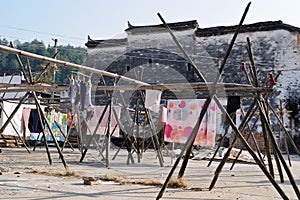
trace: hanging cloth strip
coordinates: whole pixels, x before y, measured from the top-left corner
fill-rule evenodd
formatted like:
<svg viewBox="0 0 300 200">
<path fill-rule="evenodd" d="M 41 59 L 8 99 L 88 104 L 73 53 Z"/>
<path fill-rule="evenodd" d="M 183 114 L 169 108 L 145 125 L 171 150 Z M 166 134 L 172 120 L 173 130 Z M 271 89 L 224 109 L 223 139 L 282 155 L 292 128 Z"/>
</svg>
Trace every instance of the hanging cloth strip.
<svg viewBox="0 0 300 200">
<path fill-rule="evenodd" d="M 164 135 L 167 142 L 181 143 L 185 143 L 189 137 L 195 125 L 200 114 L 202 108 L 204 104 L 205 100 L 199 99 L 190 99 L 186 100 L 172 100 L 168 101 L 167 107 L 168 111 Z M 199 146 L 212 147 L 215 145 L 216 125 L 216 102 L 212 101 L 199 127 L 197 135 L 193 144 Z"/>
<path fill-rule="evenodd" d="M 85 108 L 87 109 L 92 107 L 91 96 L 92 84 L 90 78 L 89 80 L 86 84 L 86 92 L 85 99 L 86 97 L 85 102 Z"/>
<path fill-rule="evenodd" d="M 145 105 L 146 108 L 156 113 L 159 113 L 160 109 L 160 105 L 161 97 L 162 92 L 158 90 L 146 90 Z"/>
<path fill-rule="evenodd" d="M 40 122 L 37 109 L 31 109 L 29 117 L 28 128 L 29 129 L 31 133 L 39 133 L 43 132 L 43 129 Z"/>
<path fill-rule="evenodd" d="M 21 126 L 21 133 L 23 134 L 23 138 L 26 139 L 26 133 L 27 135 L 26 130 L 27 128 L 26 127 L 28 124 L 30 114 L 31 110 L 31 108 L 24 107 L 22 111 Z"/>
</svg>

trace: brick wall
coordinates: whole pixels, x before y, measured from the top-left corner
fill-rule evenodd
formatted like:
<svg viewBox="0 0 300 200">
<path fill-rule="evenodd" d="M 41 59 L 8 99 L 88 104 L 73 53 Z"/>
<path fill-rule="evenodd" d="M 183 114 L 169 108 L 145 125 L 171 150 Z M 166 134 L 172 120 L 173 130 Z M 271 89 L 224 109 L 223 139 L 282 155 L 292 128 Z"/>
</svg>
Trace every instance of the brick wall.
<svg viewBox="0 0 300 200">
<path fill-rule="evenodd" d="M 144 73 L 140 80 L 151 83 L 166 83 L 180 81 L 187 81 L 191 78 L 191 74 L 187 70 L 188 63 L 181 52 L 172 39 L 169 33 L 161 28 L 157 29 L 153 26 L 153 30 L 145 32 L 134 32 L 134 30 L 128 31 L 125 40 L 110 40 L 110 45 L 100 44 L 97 47 L 88 49 L 88 56 L 87 65 L 125 75 L 136 79 L 136 72 L 125 70 L 128 65 L 131 69 L 134 67 Z M 259 78 L 263 83 L 271 70 L 276 75 L 280 72 L 282 73 L 277 82 L 276 87 L 277 95 L 270 96 L 270 101 L 275 110 L 279 110 L 279 99 L 283 99 L 285 108 L 290 103 L 291 105 L 298 104 L 300 97 L 299 87 L 300 67 L 300 58 L 299 50 L 300 46 L 298 32 L 279 29 L 274 30 L 254 31 L 249 32 L 245 31 L 239 34 L 234 45 L 225 67 L 224 73 L 222 75 L 222 81 L 228 83 L 248 83 L 246 76 L 241 70 L 241 62 L 244 60 L 249 68 L 250 64 L 246 48 L 247 45 L 246 38 L 249 37 L 251 41 L 253 55 Z M 183 47 L 196 64 L 204 76 L 209 81 L 213 81 L 218 74 L 218 70 L 221 62 L 225 54 L 233 34 L 231 33 L 221 35 L 203 36 L 195 36 L 195 29 L 191 29 L 174 32 Z M 300 118 L 299 110 L 299 106 L 294 107 L 294 117 Z M 287 129 L 290 125 L 287 115 L 284 120 Z M 300 123 L 294 125 L 296 131 L 300 130 Z M 245 108 L 247 111 L 247 105 L 250 101 L 244 100 Z M 260 143 L 261 134 L 257 133 L 257 139 Z M 271 122 L 276 124 L 276 120 L 272 117 Z M 98 81 L 96 77 L 94 84 Z M 151 65 L 148 63 L 151 58 Z"/>
</svg>

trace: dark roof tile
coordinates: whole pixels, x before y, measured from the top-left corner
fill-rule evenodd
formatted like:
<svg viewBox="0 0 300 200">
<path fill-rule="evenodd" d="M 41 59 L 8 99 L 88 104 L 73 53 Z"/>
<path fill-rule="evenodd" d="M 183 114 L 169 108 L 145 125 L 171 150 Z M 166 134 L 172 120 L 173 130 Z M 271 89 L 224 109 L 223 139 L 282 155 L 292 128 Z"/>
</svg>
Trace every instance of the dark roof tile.
<svg viewBox="0 0 300 200">
<path fill-rule="evenodd" d="M 251 24 L 243 25 L 241 29 L 240 28 L 240 33 L 248 32 L 265 31 L 275 30 L 282 29 L 292 32 L 295 31 L 300 31 L 300 28 L 299 28 L 286 24 L 279 20 L 280 21 L 272 21 L 260 22 Z M 235 26 L 221 26 L 206 28 L 198 28 L 195 33 L 196 36 L 201 37 L 217 35 L 222 35 L 235 32 L 238 26 L 234 25 Z"/>
</svg>

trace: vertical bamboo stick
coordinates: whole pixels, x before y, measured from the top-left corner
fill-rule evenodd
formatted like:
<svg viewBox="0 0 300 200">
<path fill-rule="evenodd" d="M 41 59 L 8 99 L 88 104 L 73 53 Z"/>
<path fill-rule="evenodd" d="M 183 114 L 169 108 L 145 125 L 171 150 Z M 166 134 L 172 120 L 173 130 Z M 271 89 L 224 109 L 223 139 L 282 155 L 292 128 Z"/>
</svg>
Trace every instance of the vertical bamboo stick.
<svg viewBox="0 0 300 200">
<path fill-rule="evenodd" d="M 289 178 L 291 185 L 292 185 L 295 192 L 298 198 L 300 199 L 300 192 L 294 179 L 292 174 L 283 157 L 277 144 L 273 134 L 270 134 L 270 139 L 273 145 L 274 149 L 278 155 L 279 158 Z M 266 127 L 270 133 L 272 132 L 271 127 L 267 120 L 266 114 L 263 112 L 262 111 L 263 123 L 267 124 L 266 125 Z M 258 102 L 258 104 L 261 110 L 262 110 L 262 105 L 261 105 L 263 101 L 265 100 L 261 99 L 262 102 Z"/>
<path fill-rule="evenodd" d="M 3 132 L 14 116 L 19 109 L 21 105 L 26 99 L 30 93 L 29 92 L 25 92 L 27 93 L 22 97 L 17 105 L 6 121 L 2 126 L 0 130 L 0 134 L 3 134 Z"/>
<path fill-rule="evenodd" d="M 87 144 L 85 149 L 82 154 L 80 161 L 81 162 L 82 162 L 89 148 L 93 138 L 96 134 L 104 117 L 109 105 L 109 103 L 108 101 L 99 119 L 94 131 L 93 136 L 92 134 Z"/>
<path fill-rule="evenodd" d="M 289 149 L 287 143 L 287 136 L 288 135 L 284 134 L 284 144 L 288 159 L 290 167 L 292 166 L 290 156 Z M 280 99 L 280 119 L 282 123 L 284 121 L 283 104 L 282 99 Z M 294 145 L 294 141 L 292 140 L 291 141 Z M 279 141 L 281 137 L 280 136 L 279 134 Z M 271 107 L 269 103 L 268 105 Z M 296 149 L 298 150 L 297 147 Z"/>
<path fill-rule="evenodd" d="M 175 169 L 179 163 L 179 162 L 183 155 L 186 150 L 191 148 L 190 147 L 194 141 L 198 130 L 203 119 L 205 113 L 212 99 L 212 95 L 208 95 L 208 96 L 201 111 L 200 115 L 194 128 L 184 147 L 183 147 L 179 156 L 175 162 L 173 167 L 170 172 L 158 195 L 156 199 L 160 199 L 162 197 L 165 190 L 170 180 L 173 173 L 174 173 Z M 251 2 L 249 2 L 244 12 L 237 29 L 236 30 L 228 48 L 226 54 L 219 70 L 220 74 L 219 75 L 214 83 L 214 85 L 218 82 L 223 71 L 226 62 L 234 43 L 236 38 L 245 18 L 250 6 Z M 183 172 L 186 167 L 186 165 L 181 167 L 184 169 L 180 170 Z M 213 91 L 213 97 L 216 91 Z M 187 157 L 186 155 L 185 159 L 189 159 Z"/>
<path fill-rule="evenodd" d="M 109 163 L 110 149 L 110 139 L 111 141 L 110 133 L 111 119 L 112 113 L 112 109 L 113 103 L 111 95 L 109 98 L 109 112 L 108 110 L 109 114 L 107 123 L 107 130 L 105 139 L 106 143 L 105 141 L 106 147 L 106 167 L 109 167 Z"/>
<path fill-rule="evenodd" d="M 283 199 L 287 200 L 289 199 L 281 188 L 274 179 L 273 177 L 268 171 L 264 165 L 261 161 L 257 156 L 250 146 L 244 138 L 239 130 L 231 119 L 230 117 L 229 119 L 230 123 L 233 129 L 237 135 L 248 151 L 253 158 L 256 162 L 260 168 L 267 177 L 272 184 L 279 193 Z M 222 112 L 227 113 L 225 114 L 229 117 L 228 113 L 226 111 L 221 104 L 217 98 L 216 101 L 216 102 Z M 215 182 L 213 179 L 212 183 L 209 188 L 211 190 Z M 226 153 L 227 155 L 223 156 L 225 157 L 226 156 L 228 158 L 230 153 Z"/>
<path fill-rule="evenodd" d="M 11 121 L 10 119 L 10 122 L 15 132 L 21 140 L 28 153 L 30 153 L 30 152 L 26 144 L 25 139 L 26 138 L 21 137 L 19 133 L 14 125 Z M 5 115 L 7 118 L 8 116 L 8 115 L 4 108 L 3 107 L 1 103 L 0 102 L 0 107 Z"/>
</svg>

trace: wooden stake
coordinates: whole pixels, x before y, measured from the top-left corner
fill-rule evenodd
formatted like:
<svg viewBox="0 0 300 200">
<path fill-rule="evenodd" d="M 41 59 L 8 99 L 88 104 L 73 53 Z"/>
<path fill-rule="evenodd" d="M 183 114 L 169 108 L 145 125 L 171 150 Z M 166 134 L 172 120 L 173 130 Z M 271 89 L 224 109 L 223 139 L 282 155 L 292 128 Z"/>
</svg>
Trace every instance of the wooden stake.
<svg viewBox="0 0 300 200">
<path fill-rule="evenodd" d="M 60 158 L 61 159 L 64 166 L 67 171 L 69 170 L 68 166 L 61 151 L 58 143 L 51 129 L 51 127 L 46 118 L 43 112 L 42 111 L 41 107 L 38 101 L 38 99 L 34 91 L 33 94 L 33 95 L 36 102 L 37 108 L 38 106 L 38 110 L 40 113 L 41 117 L 44 121 L 49 129 L 50 134 L 53 139 L 54 143 L 59 154 Z"/>
<path fill-rule="evenodd" d="M 66 137 L 66 136 L 62 130 L 60 126 L 56 121 L 55 119 L 54 122 L 59 129 L 60 133 L 62 134 L 65 139 L 65 141 L 66 139 L 68 143 L 74 152 L 74 149 L 72 145 Z"/>
<path fill-rule="evenodd" d="M 112 77 L 137 84 L 138 85 L 148 85 L 150 84 L 133 79 L 123 76 L 106 71 L 81 65 L 76 64 L 51 58 L 48 57 L 35 54 L 24 51 L 19 50 L 9 47 L 2 45 L 0 45 L 0 50 L 1 50 L 15 54 L 20 55 L 22 55 L 26 57 L 35 59 L 43 61 L 52 63 L 63 66 L 71 67 L 73 68 L 91 72 L 92 73 L 98 74 L 102 74 L 107 76 Z"/>
<path fill-rule="evenodd" d="M 249 129 L 249 134 L 247 136 L 246 140 L 247 142 L 249 137 L 250 139 L 250 135 L 251 136 L 254 143 L 255 147 L 257 151 L 257 153 L 262 163 L 264 163 L 263 159 L 261 155 L 261 152 L 255 137 L 254 136 L 252 130 L 256 124 L 259 118 L 258 116 L 257 118 L 253 124 L 251 128 L 247 122 L 247 126 Z M 230 170 L 232 170 L 234 166 L 242 152 L 243 149 L 241 148 L 238 154 L 232 164 L 230 168 Z M 241 109 L 243 117 L 245 116 L 245 110 L 244 112 L 243 107 L 241 104 Z M 240 131 L 243 132 L 243 130 Z"/>
<path fill-rule="evenodd" d="M 297 147 L 293 140 L 292 136 L 290 134 L 286 129 L 283 123 L 283 122 L 278 115 L 272 106 L 267 102 L 266 103 L 271 110 L 275 116 L 280 125 L 284 132 L 286 136 L 288 136 L 289 139 L 291 144 L 298 156 L 300 156 L 300 152 Z"/>
<path fill-rule="evenodd" d="M 287 143 L 287 136 L 288 135 L 284 134 L 284 144 L 288 159 L 290 168 L 292 166 L 290 156 L 289 149 Z M 281 98 L 280 101 L 280 119 L 283 124 L 284 119 L 283 106 L 283 102 Z M 279 129 L 279 141 L 281 138 L 281 129 Z M 294 143 L 293 139 L 291 142 Z M 268 106 L 270 106 L 271 107 L 269 103 Z"/>
<path fill-rule="evenodd" d="M 283 157 L 277 144 L 273 134 L 269 134 L 270 137 L 269 137 L 273 145 L 274 149 L 276 152 L 289 178 L 290 182 L 291 183 L 296 194 L 298 199 L 300 199 L 300 192 L 294 179 L 292 174 Z M 266 125 L 266 127 L 270 133 L 271 133 L 272 131 L 271 127 L 267 120 L 266 114 L 263 112 L 262 111 L 263 123 L 267 124 Z M 262 103 L 264 102 L 264 99 L 260 99 L 261 102 L 258 101 L 258 104 L 261 110 L 263 110 L 262 107 L 263 107 Z"/>
<path fill-rule="evenodd" d="M 191 149 L 190 147 L 193 143 L 197 134 L 197 132 L 204 117 L 204 115 L 212 99 L 212 96 L 208 95 L 208 96 L 200 113 L 200 115 L 194 128 L 191 134 L 186 143 L 182 149 L 180 154 L 176 161 L 175 161 L 174 165 L 171 170 L 160 191 L 156 199 L 160 199 L 162 197 L 165 190 L 178 164 L 184 153 L 187 149 Z M 235 32 L 228 49 L 227 50 L 226 54 L 219 70 L 220 73 L 216 79 L 214 83 L 214 85 L 218 82 L 223 71 L 226 62 L 234 43 L 238 33 L 242 25 L 248 11 L 251 3 L 248 3 L 248 4 L 241 19 L 237 29 Z M 186 166 L 182 166 L 183 169 L 181 170 L 182 172 L 185 170 Z M 214 90 L 212 94 L 214 97 L 215 92 Z M 185 153 L 189 155 L 189 152 Z M 188 159 L 186 155 L 185 159 Z"/>
<path fill-rule="evenodd" d="M 30 152 L 27 146 L 24 138 L 20 136 L 19 132 L 17 130 L 12 122 L 10 121 L 11 124 L 15 132 L 21 140 L 28 153 L 30 153 Z M 3 107 L 1 103 L 0 102 L 0 107 L 5 115 L 7 118 L 8 116 L 8 115 L 4 108 Z M 18 146 L 18 142 L 16 140 L 16 142 Z"/>
<path fill-rule="evenodd" d="M 26 75 L 24 66 L 18 54 L 15 54 L 17 61 L 19 64 L 20 68 L 23 73 L 26 83 L 29 84 L 29 81 Z M 10 46 L 13 48 L 14 48 L 13 44 L 14 43 L 10 42 Z"/>
<path fill-rule="evenodd" d="M 107 123 L 107 130 L 105 139 L 106 143 L 105 141 L 106 147 L 106 165 L 107 169 L 109 167 L 109 163 L 110 149 L 110 139 L 111 141 L 110 131 L 112 111 L 112 103 L 113 105 L 112 97 L 110 97 L 109 100 L 109 111 Z"/>
<path fill-rule="evenodd" d="M 30 92 L 26 92 L 26 94 L 22 97 L 17 105 L 6 121 L 3 125 L 0 130 L 0 135 L 4 133 L 3 132 L 14 116 L 20 107 L 26 99 L 28 97 L 29 93 Z"/>
<path fill-rule="evenodd" d="M 39 122 L 42 128 L 43 132 L 43 137 L 45 145 L 48 158 L 50 166 L 51 164 L 52 166 L 52 160 L 49 149 L 48 143 L 46 137 L 45 128 L 43 123 L 42 110 L 40 106 L 39 105 L 38 99 L 36 102 L 35 100 L 36 106 L 36 108 L 38 112 Z M 40 133 L 39 133 L 35 143 L 33 151 L 35 151 L 36 146 L 40 135 Z M 35 93 L 34 94 L 35 96 Z"/>
<path fill-rule="evenodd" d="M 105 114 L 110 102 L 107 102 L 107 103 L 99 119 L 94 131 L 93 135 L 91 135 L 91 136 L 84 151 L 83 152 L 81 157 L 80 162 L 82 162 L 89 148 L 93 138 L 96 134 L 101 123 L 101 122 L 103 119 L 105 115 Z"/>
<path fill-rule="evenodd" d="M 274 179 L 270 174 L 264 165 L 260 160 L 247 142 L 244 138 L 239 130 L 229 116 L 229 115 L 223 107 L 221 103 L 216 98 L 216 102 L 223 113 L 224 112 L 228 116 L 230 123 L 233 129 L 237 135 L 248 151 L 256 162 L 260 168 L 264 173 L 275 188 L 279 193 L 283 199 L 287 200 L 289 199 L 284 192 L 277 183 Z M 210 191 L 213 187 L 216 181 L 216 176 L 217 178 L 219 174 L 215 174 L 215 176 L 209 188 Z M 227 157 L 226 159 L 226 161 L 229 156 L 228 150 L 224 156 L 224 158 Z M 218 168 L 220 168 L 221 165 L 220 164 Z M 217 170 L 215 171 L 219 171 L 221 170 Z M 225 161 L 223 164 L 224 165 Z M 299 199 L 299 196 L 298 197 Z"/>
</svg>

